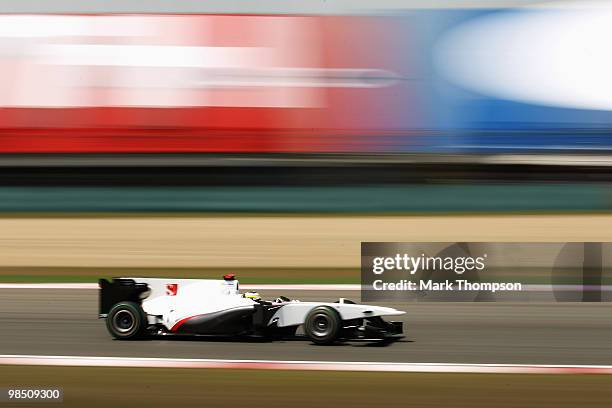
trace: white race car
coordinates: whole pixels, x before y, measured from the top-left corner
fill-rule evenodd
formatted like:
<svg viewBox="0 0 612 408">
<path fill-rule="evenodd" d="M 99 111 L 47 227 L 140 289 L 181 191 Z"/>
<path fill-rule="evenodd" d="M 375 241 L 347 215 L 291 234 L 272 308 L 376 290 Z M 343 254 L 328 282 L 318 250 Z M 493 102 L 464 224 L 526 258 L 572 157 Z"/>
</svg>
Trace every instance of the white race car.
<svg viewBox="0 0 612 408">
<path fill-rule="evenodd" d="M 100 279 L 99 318 L 106 318 L 106 325 L 111 335 L 118 339 L 134 339 L 149 335 L 182 335 L 245 336 L 271 338 L 293 337 L 301 325 L 305 334 L 316 344 L 330 344 L 341 339 L 393 339 L 402 337 L 403 331 L 402 322 L 390 322 L 383 320 L 382 316 L 397 316 L 406 313 L 392 308 L 357 304 L 349 300 L 341 299 L 333 303 L 321 302 L 302 302 L 281 297 L 273 301 L 264 301 L 254 292 L 239 293 L 239 281 L 232 275 L 225 275 L 223 280 L 175 279 L 155 278 L 115 278 L 110 281 Z"/>
</svg>

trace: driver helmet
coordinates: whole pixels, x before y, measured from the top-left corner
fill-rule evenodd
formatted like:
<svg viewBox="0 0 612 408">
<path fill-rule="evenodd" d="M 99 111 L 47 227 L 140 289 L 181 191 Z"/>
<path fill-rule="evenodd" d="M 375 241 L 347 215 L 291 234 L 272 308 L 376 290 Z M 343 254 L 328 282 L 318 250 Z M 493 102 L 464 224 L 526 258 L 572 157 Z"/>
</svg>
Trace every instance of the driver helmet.
<svg viewBox="0 0 612 408">
<path fill-rule="evenodd" d="M 252 300 L 257 301 L 261 300 L 261 297 L 258 292 L 248 291 L 250 292 L 245 292 L 243 295 L 244 298 L 247 298 Z"/>
</svg>

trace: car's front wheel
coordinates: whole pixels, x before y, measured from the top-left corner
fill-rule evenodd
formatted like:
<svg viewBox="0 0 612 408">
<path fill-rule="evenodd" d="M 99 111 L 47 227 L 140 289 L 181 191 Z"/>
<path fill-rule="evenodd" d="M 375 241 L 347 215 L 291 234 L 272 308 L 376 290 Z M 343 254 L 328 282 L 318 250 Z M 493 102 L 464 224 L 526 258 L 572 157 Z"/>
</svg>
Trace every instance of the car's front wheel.
<svg viewBox="0 0 612 408">
<path fill-rule="evenodd" d="M 133 302 L 126 301 L 117 304 L 112 307 L 106 319 L 107 328 L 110 334 L 117 339 L 135 339 L 143 335 L 146 327 L 146 316 L 140 305 Z"/>
<path fill-rule="evenodd" d="M 337 340 L 341 331 L 341 319 L 337 311 L 330 307 L 326 306 L 320 306 L 311 310 L 307 316 L 304 325 L 304 333 L 316 344 L 332 344 Z"/>
</svg>

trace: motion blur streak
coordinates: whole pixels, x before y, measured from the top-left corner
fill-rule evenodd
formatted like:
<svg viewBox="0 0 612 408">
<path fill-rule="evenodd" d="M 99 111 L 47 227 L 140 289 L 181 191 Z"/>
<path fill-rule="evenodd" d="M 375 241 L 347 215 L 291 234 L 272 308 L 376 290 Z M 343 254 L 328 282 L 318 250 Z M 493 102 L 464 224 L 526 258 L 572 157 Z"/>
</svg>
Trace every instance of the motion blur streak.
<svg viewBox="0 0 612 408">
<path fill-rule="evenodd" d="M 319 1 L 81 0 L 1 1 L 0 16 L 0 331 L 0 386 L 63 386 L 66 407 L 150 406 L 261 407 L 373 407 L 407 405 L 430 407 L 607 407 L 612 399 L 609 374 L 612 370 L 612 323 L 606 296 L 570 296 L 574 290 L 607 296 L 612 286 L 606 275 L 596 282 L 567 273 L 552 277 L 542 268 L 510 272 L 527 278 L 525 302 L 470 302 L 398 301 L 385 304 L 401 310 L 407 337 L 396 342 L 349 341 L 321 348 L 302 338 L 266 341 L 231 338 L 184 339 L 168 336 L 142 341 L 113 341 L 99 317 L 97 278 L 117 276 L 218 279 L 225 274 L 235 274 L 243 290 L 257 290 L 264 299 L 290 298 L 305 301 L 359 300 L 360 242 L 612 242 L 612 99 L 609 94 L 612 59 L 606 41 L 611 37 L 612 3 L 517 0 L 331 0 Z"/>
<path fill-rule="evenodd" d="M 0 36 L 11 41 L 1 49 L 4 57 L 10 60 L 3 67 L 3 74 L 17 76 L 17 83 L 5 81 L 0 104 L 9 107 L 155 106 L 161 107 L 200 106 L 302 107 L 318 107 L 317 95 L 287 82 L 286 86 L 259 90 L 248 89 L 256 82 L 258 76 L 275 76 L 282 81 L 283 69 L 317 64 L 316 41 L 300 41 L 299 36 L 312 37 L 316 26 L 301 18 L 269 18 L 255 17 L 235 18 L 219 16 L 200 17 L 152 16 L 3 16 L 0 20 Z M 39 26 L 33 33 L 23 32 L 23 25 Z M 233 33 L 238 28 L 247 38 L 241 38 Z M 263 71 L 258 73 L 251 68 L 258 68 Z M 294 49 L 299 44 L 299 53 Z M 112 28 L 116 24 L 119 30 Z"/>
<path fill-rule="evenodd" d="M 413 109 L 416 89 L 406 81 L 413 76 L 413 62 L 394 53 L 411 49 L 411 27 L 397 18 L 357 17 L 222 15 L 0 15 L 0 54 L 2 58 L 0 91 L 0 152 L 98 153 L 121 152 L 338 152 L 387 150 L 385 137 L 392 137 L 398 146 L 410 143 L 410 121 L 420 121 L 420 109 Z M 356 48 L 344 46 L 349 41 Z"/>
<path fill-rule="evenodd" d="M 437 67 L 452 81 L 468 89 L 489 96 L 535 104 L 565 108 L 600 110 L 612 110 L 612 98 L 608 90 L 611 85 L 609 73 L 612 69 L 612 54 L 609 49 L 609 39 L 612 34 L 612 2 L 600 2 L 596 8 L 591 2 L 560 3 L 560 10 L 532 9 L 493 14 L 473 19 L 451 30 L 440 41 L 437 53 Z"/>
<path fill-rule="evenodd" d="M 465 153 L 606 151 L 612 148 L 612 102 L 605 91 L 612 62 L 604 40 L 609 37 L 611 3 L 579 4 L 513 9 L 440 9 L 371 16 L 273 15 L 0 15 L 0 153 L 341 153 Z"/>
<path fill-rule="evenodd" d="M 114 367 L 180 368 L 207 368 L 281 370 L 335 371 L 396 372 L 462 373 L 520 374 L 612 374 L 612 366 L 566 365 L 489 364 L 456 364 L 434 363 L 395 363 L 361 362 L 307 361 L 242 360 L 196 359 L 144 358 L 70 356 L 16 355 L 0 355 L 0 364 L 10 365 L 75 366 Z"/>
<path fill-rule="evenodd" d="M 483 215 L 479 216 L 282 216 L 139 217 L 63 218 L 0 218 L 0 247 L 2 251 L 2 266 L 9 267 L 116 267 L 140 267 L 171 268 L 182 267 L 281 268 L 300 267 L 323 268 L 346 267 L 357 268 L 360 264 L 360 243 L 384 241 L 437 241 L 441 242 L 518 241 L 612 241 L 612 215 Z"/>
</svg>

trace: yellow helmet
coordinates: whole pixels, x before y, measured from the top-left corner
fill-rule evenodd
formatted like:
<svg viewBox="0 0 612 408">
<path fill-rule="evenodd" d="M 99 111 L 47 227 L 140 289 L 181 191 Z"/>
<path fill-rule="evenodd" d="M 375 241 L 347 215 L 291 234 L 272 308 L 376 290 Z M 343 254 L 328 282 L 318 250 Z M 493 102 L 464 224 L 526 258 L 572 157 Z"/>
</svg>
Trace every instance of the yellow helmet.
<svg viewBox="0 0 612 408">
<path fill-rule="evenodd" d="M 255 292 L 245 292 L 243 296 L 246 298 L 253 300 L 261 300 L 259 293 Z"/>
</svg>

